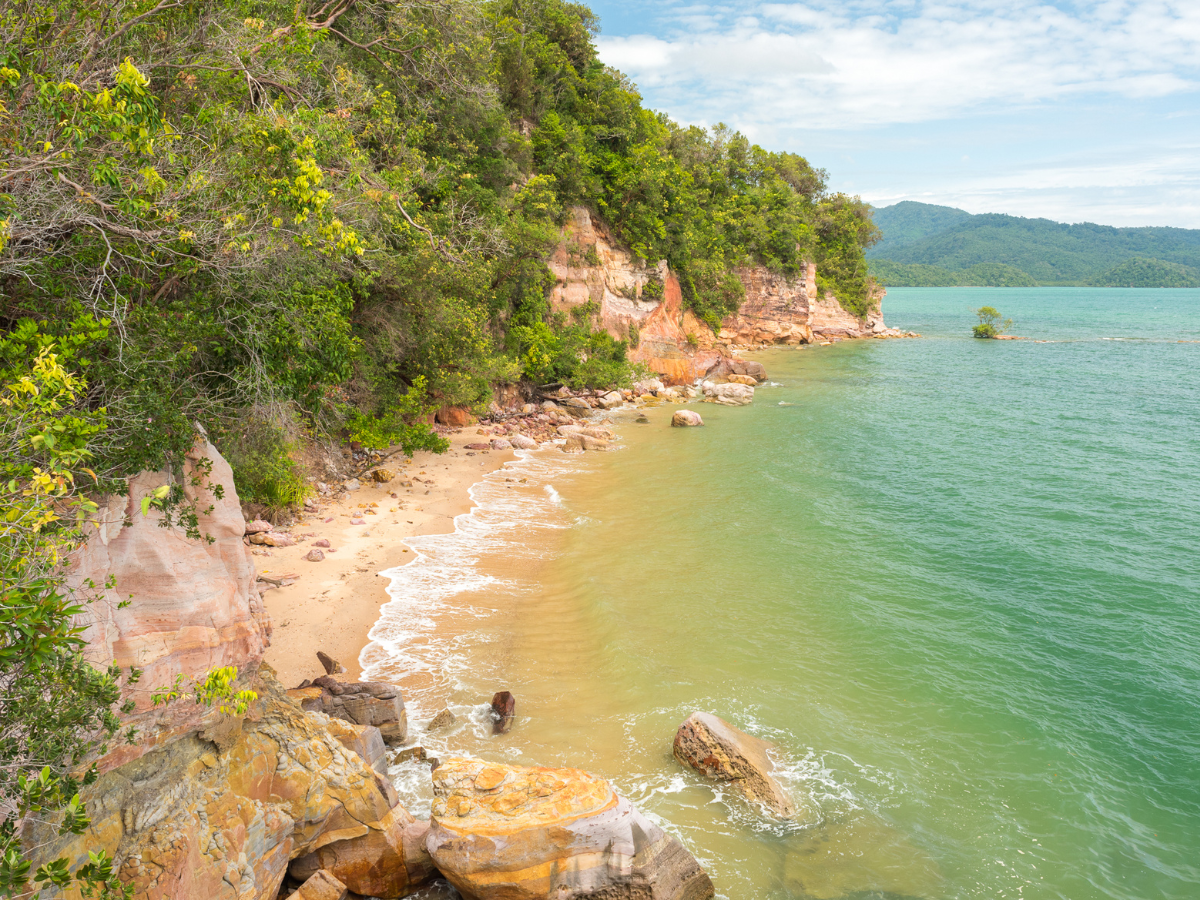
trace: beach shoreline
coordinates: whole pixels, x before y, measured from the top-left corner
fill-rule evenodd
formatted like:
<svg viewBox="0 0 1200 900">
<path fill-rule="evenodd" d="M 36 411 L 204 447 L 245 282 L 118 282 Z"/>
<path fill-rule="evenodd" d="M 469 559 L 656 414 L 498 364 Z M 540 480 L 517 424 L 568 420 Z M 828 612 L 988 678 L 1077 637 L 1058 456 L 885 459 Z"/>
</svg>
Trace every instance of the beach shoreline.
<svg viewBox="0 0 1200 900">
<path fill-rule="evenodd" d="M 465 445 L 481 439 L 470 433 L 450 434 L 451 448 L 444 455 L 419 450 L 410 461 L 398 456 L 379 465 L 395 474 L 391 482 L 379 483 L 364 476 L 358 489 L 317 498 L 316 507 L 306 510 L 290 530 L 298 540 L 294 546 L 278 548 L 255 547 L 259 576 L 283 580 L 282 587 L 261 581 L 264 605 L 271 617 L 274 631 L 264 659 L 278 674 L 280 682 L 289 687 L 324 673 L 316 654 L 320 650 L 342 664 L 350 681 L 361 677 L 360 654 L 370 641 L 368 634 L 379 618 L 381 608 L 392 599 L 388 593 L 389 579 L 381 574 L 416 558 L 405 540 L 420 535 L 452 533 L 456 517 L 472 509 L 471 488 L 518 457 L 510 450 L 467 451 Z M 314 563 L 303 558 L 313 549 L 322 549 L 324 559 Z M 329 540 L 330 548 L 314 548 L 314 541 Z M 360 518 L 365 524 L 350 524 Z"/>
</svg>

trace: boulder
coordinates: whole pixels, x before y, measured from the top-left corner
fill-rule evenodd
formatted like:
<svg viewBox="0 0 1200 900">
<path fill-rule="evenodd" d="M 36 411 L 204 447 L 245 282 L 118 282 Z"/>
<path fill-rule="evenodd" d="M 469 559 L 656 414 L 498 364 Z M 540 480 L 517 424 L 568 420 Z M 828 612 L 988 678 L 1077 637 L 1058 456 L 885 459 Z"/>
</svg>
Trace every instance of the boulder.
<svg viewBox="0 0 1200 900">
<path fill-rule="evenodd" d="M 332 545 L 328 539 L 319 539 L 312 542 L 312 546 L 325 549 L 329 549 Z"/>
<path fill-rule="evenodd" d="M 312 548 L 304 555 L 303 559 L 312 562 L 324 561 L 324 554 L 321 549 Z"/>
<path fill-rule="evenodd" d="M 583 449 L 589 451 L 602 451 L 609 450 L 610 446 L 608 441 L 602 438 L 595 437 L 585 433 L 576 436 Z"/>
<path fill-rule="evenodd" d="M 446 707 L 434 717 L 429 723 L 426 730 L 431 731 L 450 726 L 456 722 L 456 716 Z"/>
<path fill-rule="evenodd" d="M 598 403 L 602 408 L 606 410 L 621 406 L 625 400 L 619 392 L 613 391 L 603 395 L 598 399 Z"/>
<path fill-rule="evenodd" d="M 760 363 L 733 357 L 721 357 L 705 374 L 705 379 L 717 382 L 731 380 L 730 376 L 752 376 L 758 384 L 767 381 L 767 373 L 765 367 Z"/>
<path fill-rule="evenodd" d="M 490 441 L 490 448 L 496 450 L 507 450 L 512 449 L 513 445 L 509 440 L 497 438 Z"/>
<path fill-rule="evenodd" d="M 734 374 L 729 374 L 726 378 L 727 383 L 731 383 L 747 385 L 753 387 L 759 382 L 753 377 L 748 375 Z"/>
<path fill-rule="evenodd" d="M 386 900 L 403 897 L 434 876 L 433 864 L 424 845 L 430 824 L 417 821 L 401 807 L 396 806 L 378 820 L 338 840 L 328 841 L 311 853 L 295 858 L 289 866 L 289 873 L 296 879 L 309 879 L 323 868 L 354 893 Z"/>
<path fill-rule="evenodd" d="M 515 718 L 515 698 L 508 690 L 495 693 L 491 703 L 491 709 L 494 720 L 493 729 L 493 734 L 501 734 L 509 731 Z"/>
<path fill-rule="evenodd" d="M 570 453 L 583 452 L 584 448 L 579 435 L 570 435 L 561 448 L 562 452 Z"/>
<path fill-rule="evenodd" d="M 314 680 L 311 686 L 289 690 L 287 694 L 305 710 L 318 711 L 333 717 L 361 725 L 377 726 L 388 745 L 402 743 L 407 733 L 407 712 L 399 689 L 389 684 L 377 682 L 340 682 L 327 675 Z"/>
<path fill-rule="evenodd" d="M 472 424 L 477 421 L 467 408 L 446 406 L 438 410 L 435 414 L 435 422 L 450 427 L 460 428 Z"/>
<path fill-rule="evenodd" d="M 672 418 L 671 425 L 675 427 L 690 427 L 703 426 L 704 424 L 701 416 L 696 411 L 684 409 L 675 412 Z"/>
<path fill-rule="evenodd" d="M 353 478 L 344 482 L 343 486 L 346 491 L 353 492 L 359 490 L 361 486 L 360 480 Z"/>
<path fill-rule="evenodd" d="M 532 438 L 520 434 L 512 435 L 511 442 L 512 446 L 517 449 L 528 450 L 536 449 L 538 446 L 538 442 Z"/>
<path fill-rule="evenodd" d="M 260 532 L 248 535 L 248 538 L 251 543 L 257 545 L 263 545 L 277 548 L 293 546 L 296 542 L 291 535 L 283 532 L 273 532 Z"/>
<path fill-rule="evenodd" d="M 655 379 L 648 379 L 637 382 L 634 386 L 634 393 L 639 396 L 647 394 L 652 394 L 664 389 L 664 384 L 661 380 Z"/>
<path fill-rule="evenodd" d="M 786 790 L 773 776 L 774 765 L 766 754 L 774 745 L 739 730 L 711 714 L 696 712 L 681 725 L 674 739 L 673 754 L 678 761 L 711 779 L 732 783 L 747 799 L 761 804 L 778 817 L 788 818 L 796 816 L 797 808 Z"/>
<path fill-rule="evenodd" d="M 256 519 L 245 526 L 245 534 L 250 535 L 258 533 L 264 533 L 272 531 L 273 527 L 270 523 L 260 519 Z"/>
<path fill-rule="evenodd" d="M 317 651 L 317 657 L 327 675 L 331 675 L 343 673 L 346 671 L 342 665 L 331 657 L 322 651 Z"/>
<path fill-rule="evenodd" d="M 377 483 L 388 483 L 395 477 L 394 473 L 386 469 L 380 468 L 372 471 L 371 476 L 372 480 Z"/>
<path fill-rule="evenodd" d="M 347 889 L 345 885 L 325 870 L 320 870 L 313 875 L 295 892 L 290 895 L 289 900 L 345 900 L 347 893 Z"/>
<path fill-rule="evenodd" d="M 724 405 L 735 406 L 749 405 L 753 401 L 754 393 L 754 388 L 744 384 L 730 383 L 716 384 L 706 381 L 703 386 L 705 397 L 709 401 Z"/>
<path fill-rule="evenodd" d="M 578 418 L 586 416 L 590 413 L 591 407 L 584 400 L 577 398 L 568 398 L 559 402 L 560 407 L 565 409 L 571 416 Z"/>
<path fill-rule="evenodd" d="M 680 841 L 666 834 L 617 793 L 608 781 L 579 770 L 513 766 L 450 758 L 433 771 L 434 795 L 431 824 L 426 844 L 437 868 L 467 900 L 570 900 L 588 898 L 611 900 L 707 900 L 715 895 L 711 881 Z"/>
</svg>

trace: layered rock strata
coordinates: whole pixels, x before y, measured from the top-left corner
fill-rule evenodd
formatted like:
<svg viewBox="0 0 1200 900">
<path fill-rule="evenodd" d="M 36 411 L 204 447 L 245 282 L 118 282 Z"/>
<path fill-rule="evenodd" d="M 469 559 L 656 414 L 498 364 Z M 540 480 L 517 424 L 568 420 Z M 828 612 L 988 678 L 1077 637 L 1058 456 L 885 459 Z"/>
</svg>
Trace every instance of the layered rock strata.
<svg viewBox="0 0 1200 900">
<path fill-rule="evenodd" d="M 679 762 L 694 769 L 709 778 L 729 783 L 748 799 L 760 804 L 779 817 L 790 818 L 797 816 L 797 807 L 786 790 L 774 776 L 774 765 L 767 753 L 774 745 L 743 732 L 710 713 L 695 712 L 678 729 L 673 746 L 673 754 Z"/>
<path fill-rule="evenodd" d="M 518 767 L 454 758 L 435 769 L 432 820 L 426 846 L 438 869 L 467 900 L 568 900 L 585 897 L 612 900 L 707 900 L 715 895 L 710 880 L 687 850 L 638 812 L 603 779 L 578 770 Z"/>
<path fill-rule="evenodd" d="M 155 708 L 150 700 L 152 690 L 172 683 L 178 673 L 201 675 L 215 667 L 238 666 L 243 676 L 252 677 L 270 640 L 270 623 L 257 588 L 255 567 L 243 537 L 246 528 L 229 465 L 208 441 L 200 441 L 186 459 L 181 483 L 188 502 L 194 505 L 200 539 L 191 538 L 181 526 L 164 527 L 164 513 L 153 507 L 142 513 L 142 501 L 170 479 L 166 472 L 143 472 L 130 480 L 128 494 L 104 498 L 89 530 L 89 538 L 70 560 L 68 586 L 81 590 L 92 584 L 96 598 L 89 608 L 88 659 L 98 666 L 139 667 L 143 672 L 140 683 L 146 689 L 129 695 L 136 707 L 127 720 L 142 736 L 137 744 L 117 747 L 99 763 L 104 770 L 130 760 L 156 745 L 201 727 L 214 717 L 199 705 L 181 703 Z"/>
<path fill-rule="evenodd" d="M 407 712 L 401 693 L 395 686 L 380 682 L 360 682 L 340 681 L 330 675 L 326 675 L 288 691 L 288 695 L 305 710 L 318 712 L 363 726 L 375 726 L 388 744 L 401 744 L 407 736 Z"/>
<path fill-rule="evenodd" d="M 788 277 L 757 266 L 738 270 L 746 295 L 737 312 L 724 319 L 717 335 L 684 306 L 679 281 L 664 262 L 652 266 L 636 258 L 602 223 L 582 207 L 574 208 L 548 264 L 556 279 L 549 298 L 556 311 L 585 315 L 615 338 L 630 340 L 630 359 L 644 363 L 668 384 L 690 383 L 709 374 L 720 361 L 732 357 L 737 347 L 789 345 L 872 336 L 886 331 L 881 311 L 882 289 L 864 319 L 847 312 L 832 294 L 818 290 L 816 264 L 808 263 L 802 276 Z"/>
<path fill-rule="evenodd" d="M 290 864 L 301 882 L 322 868 L 353 892 L 386 898 L 403 897 L 432 874 L 421 840 L 423 833 L 407 833 L 414 820 L 397 805 L 389 784 L 352 747 L 372 745 L 371 727 L 332 721 L 322 714 L 303 712 L 289 699 L 265 666 L 255 686 L 260 694 L 244 720 L 227 719 L 219 731 L 198 732 L 152 749 L 139 758 L 109 772 L 83 792 L 92 821 L 85 834 L 65 839 L 46 834 L 29 834 L 46 858 L 64 854 L 74 867 L 87 861 L 89 851 L 105 850 L 115 858 L 121 880 L 132 887 L 135 900 L 275 900 Z"/>
</svg>

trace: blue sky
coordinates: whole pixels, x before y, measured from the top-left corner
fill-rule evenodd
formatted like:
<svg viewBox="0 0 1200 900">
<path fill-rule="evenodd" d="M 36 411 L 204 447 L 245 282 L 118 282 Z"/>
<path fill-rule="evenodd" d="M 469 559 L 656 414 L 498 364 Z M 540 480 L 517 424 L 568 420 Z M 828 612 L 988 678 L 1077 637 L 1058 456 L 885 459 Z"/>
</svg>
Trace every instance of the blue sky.
<svg viewBox="0 0 1200 900">
<path fill-rule="evenodd" d="M 1200 0 L 1045 2 L 1014 0 L 812 0 L 798 2 L 697 4 L 681 2 L 639 3 L 622 0 L 587 0 L 602 19 L 598 46 L 602 60 L 633 77 L 648 105 L 690 125 L 726 122 L 768 148 L 796 151 L 830 173 L 830 188 L 860 195 L 879 207 L 904 199 L 957 206 L 972 212 L 996 212 L 1116 225 L 1170 225 L 1200 229 Z"/>
</svg>

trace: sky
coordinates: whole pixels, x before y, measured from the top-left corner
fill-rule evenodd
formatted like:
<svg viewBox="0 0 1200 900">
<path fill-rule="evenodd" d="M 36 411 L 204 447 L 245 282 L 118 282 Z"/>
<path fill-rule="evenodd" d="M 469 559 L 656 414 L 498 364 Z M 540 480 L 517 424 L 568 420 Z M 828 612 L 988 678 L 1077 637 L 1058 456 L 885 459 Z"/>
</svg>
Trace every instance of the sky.
<svg viewBox="0 0 1200 900">
<path fill-rule="evenodd" d="M 797 152 L 829 173 L 829 188 L 861 196 L 877 207 L 911 199 L 985 212 L 1122 226 L 1155 225 L 1200 228 L 1200 0 L 1103 0 L 1071 3 L 1016 0 L 811 0 L 807 2 L 639 3 L 628 0 L 584 0 L 601 18 L 597 46 L 602 60 L 633 78 L 647 104 L 686 124 L 728 123 L 768 149 Z"/>
</svg>

